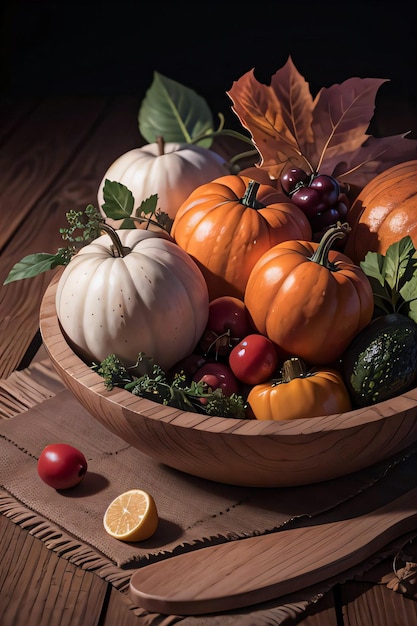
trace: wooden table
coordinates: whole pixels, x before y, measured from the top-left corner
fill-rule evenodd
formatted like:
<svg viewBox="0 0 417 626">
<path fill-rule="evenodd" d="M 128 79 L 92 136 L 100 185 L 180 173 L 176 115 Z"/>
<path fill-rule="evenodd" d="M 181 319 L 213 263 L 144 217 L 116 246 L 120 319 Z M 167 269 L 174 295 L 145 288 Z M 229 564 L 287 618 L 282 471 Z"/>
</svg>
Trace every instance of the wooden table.
<svg viewBox="0 0 417 626">
<path fill-rule="evenodd" d="M 0 379 L 4 380 L 17 370 L 29 366 L 39 347 L 38 317 L 41 298 L 52 276 L 48 273 L 35 278 L 2 286 L 4 279 L 15 262 L 31 252 L 54 252 L 62 242 L 58 229 L 66 224 L 65 213 L 70 209 L 84 209 L 88 203 L 96 204 L 96 193 L 103 174 L 112 161 L 126 151 L 143 143 L 137 127 L 138 100 L 134 96 L 124 97 L 76 97 L 16 100 L 4 98 L 0 101 L 0 279 Z M 76 625 L 125 626 L 138 624 L 137 618 L 128 608 L 128 598 L 93 573 L 79 569 L 50 550 L 39 540 L 4 516 L 0 516 L 0 625 L 5 626 L 25 626 L 31 614 L 36 616 L 36 626 L 65 624 Z M 299 623 L 305 626 L 392 626 L 394 614 L 401 626 L 417 625 L 417 603 L 381 586 L 359 581 L 352 581 L 334 589 L 317 603 Z M 40 576 L 42 580 L 39 593 L 32 584 Z M 1 621 L 6 613 L 8 622 Z"/>
</svg>

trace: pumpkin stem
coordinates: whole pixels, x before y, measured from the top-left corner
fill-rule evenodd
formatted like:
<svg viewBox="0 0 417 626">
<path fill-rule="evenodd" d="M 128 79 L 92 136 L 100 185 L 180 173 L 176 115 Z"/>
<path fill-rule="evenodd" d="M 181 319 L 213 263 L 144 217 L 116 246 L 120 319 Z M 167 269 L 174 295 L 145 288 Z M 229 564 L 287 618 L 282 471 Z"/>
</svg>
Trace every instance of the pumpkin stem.
<svg viewBox="0 0 417 626">
<path fill-rule="evenodd" d="M 130 248 L 124 247 L 115 229 L 108 224 L 104 222 L 100 224 L 100 229 L 109 235 L 112 241 L 113 245 L 113 250 L 116 254 L 113 256 L 121 257 L 121 258 L 125 257 L 128 252 L 130 252 Z"/>
<path fill-rule="evenodd" d="M 306 366 L 303 360 L 297 357 L 292 357 L 284 361 L 282 369 L 282 382 L 287 383 L 294 379 L 306 376 L 307 372 Z"/>
<path fill-rule="evenodd" d="M 310 260 L 319 264 L 328 269 L 333 271 L 337 270 L 337 266 L 329 261 L 328 256 L 331 246 L 335 240 L 343 238 L 351 229 L 348 223 L 337 222 L 337 224 L 329 228 L 324 234 L 320 241 L 317 249 L 310 258 Z"/>
<path fill-rule="evenodd" d="M 156 141 L 159 151 L 159 156 L 161 156 L 165 154 L 165 141 L 163 137 L 159 135 Z"/>
<path fill-rule="evenodd" d="M 265 207 L 265 205 L 260 202 L 256 199 L 256 195 L 260 186 L 260 183 L 254 180 L 250 180 L 244 195 L 239 202 L 243 205 L 257 210 Z"/>
</svg>

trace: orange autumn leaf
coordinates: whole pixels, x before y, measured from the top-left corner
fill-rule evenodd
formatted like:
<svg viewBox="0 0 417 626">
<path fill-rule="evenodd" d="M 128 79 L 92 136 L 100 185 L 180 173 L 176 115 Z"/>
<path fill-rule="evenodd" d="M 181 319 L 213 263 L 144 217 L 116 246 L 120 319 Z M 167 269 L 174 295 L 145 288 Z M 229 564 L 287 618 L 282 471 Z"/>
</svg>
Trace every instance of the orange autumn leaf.
<svg viewBox="0 0 417 626">
<path fill-rule="evenodd" d="M 366 133 L 375 110 L 375 100 L 377 92 L 386 79 L 361 78 L 355 77 L 327 88 L 322 88 L 313 100 L 309 85 L 289 57 L 285 65 L 273 75 L 269 86 L 261 83 L 255 78 L 253 70 L 248 72 L 233 84 L 228 94 L 233 104 L 232 109 L 239 119 L 243 127 L 249 131 L 253 142 L 260 155 L 259 167 L 273 179 L 278 179 L 282 170 L 288 163 L 302 168 L 309 172 L 318 172 L 335 176 L 341 181 L 362 187 L 378 173 L 397 163 L 417 158 L 417 140 L 406 139 L 406 133 L 388 137 L 376 138 Z"/>
</svg>

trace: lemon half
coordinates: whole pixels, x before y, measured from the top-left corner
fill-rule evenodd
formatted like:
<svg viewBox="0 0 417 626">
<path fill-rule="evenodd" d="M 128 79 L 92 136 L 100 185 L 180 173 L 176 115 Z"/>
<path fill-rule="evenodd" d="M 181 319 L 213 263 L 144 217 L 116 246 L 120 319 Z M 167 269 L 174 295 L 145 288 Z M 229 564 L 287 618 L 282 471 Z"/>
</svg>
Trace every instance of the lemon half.
<svg viewBox="0 0 417 626">
<path fill-rule="evenodd" d="M 142 541 L 152 536 L 155 532 L 157 528 L 159 519 L 156 505 L 152 496 L 148 493 L 140 489 L 133 489 L 121 494 L 114 499 L 109 505 L 104 515 L 103 522 L 106 532 L 111 536 L 122 541 Z"/>
</svg>

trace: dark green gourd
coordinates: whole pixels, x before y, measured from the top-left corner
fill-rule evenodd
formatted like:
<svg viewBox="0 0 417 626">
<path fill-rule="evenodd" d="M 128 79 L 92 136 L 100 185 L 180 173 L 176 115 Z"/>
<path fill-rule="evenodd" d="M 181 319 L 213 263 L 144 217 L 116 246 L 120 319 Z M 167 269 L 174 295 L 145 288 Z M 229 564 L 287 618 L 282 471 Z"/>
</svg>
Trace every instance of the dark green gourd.
<svg viewBox="0 0 417 626">
<path fill-rule="evenodd" d="M 343 356 L 343 370 L 346 383 L 353 402 L 358 407 L 366 406 L 392 398 L 410 389 L 417 380 L 417 324 L 406 316 L 397 313 L 381 316 L 375 319 L 355 337 Z"/>
</svg>

